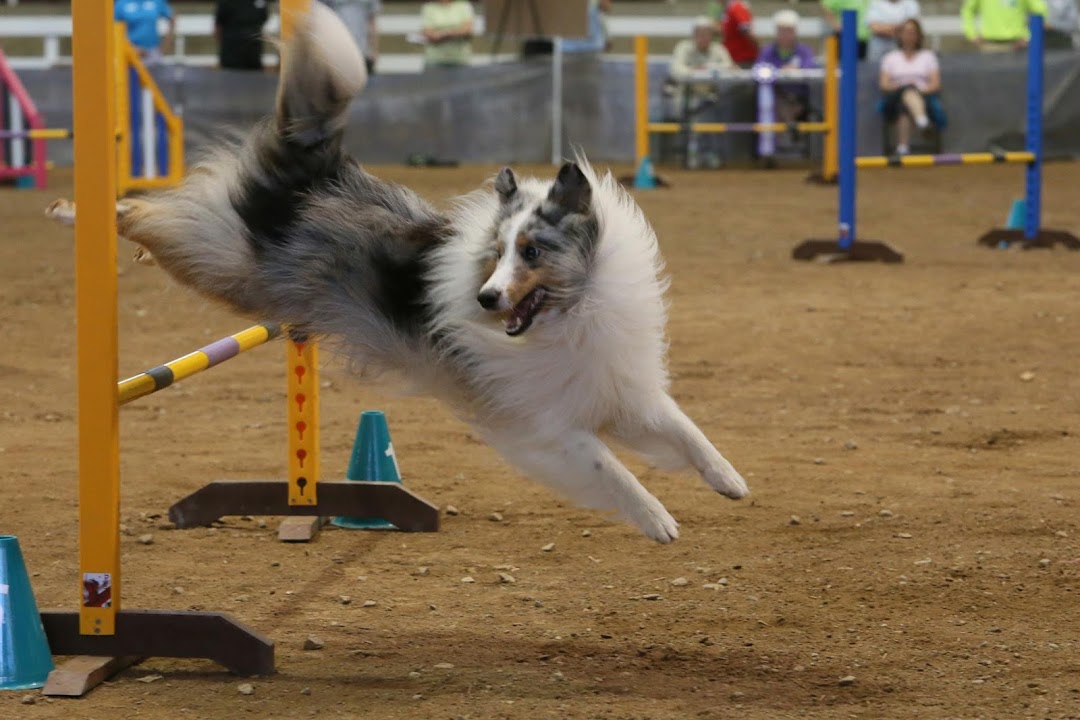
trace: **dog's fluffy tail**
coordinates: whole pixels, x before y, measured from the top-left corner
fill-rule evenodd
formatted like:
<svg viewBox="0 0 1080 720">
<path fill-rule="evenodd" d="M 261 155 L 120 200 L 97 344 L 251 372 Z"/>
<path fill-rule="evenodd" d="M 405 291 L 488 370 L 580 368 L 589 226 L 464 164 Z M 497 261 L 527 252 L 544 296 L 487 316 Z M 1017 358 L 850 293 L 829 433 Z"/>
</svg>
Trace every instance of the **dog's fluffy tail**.
<svg viewBox="0 0 1080 720">
<path fill-rule="evenodd" d="M 220 149 L 191 170 L 181 186 L 140 199 L 125 200 L 117 206 L 119 233 L 150 251 L 160 266 L 180 282 L 245 314 L 265 317 L 275 313 L 274 298 L 257 266 L 264 250 L 285 243 L 314 187 L 335 180 L 344 161 L 341 144 L 349 103 L 363 88 L 367 79 L 364 61 L 345 26 L 332 10 L 318 2 L 312 2 L 309 12 L 297 28 L 294 38 L 285 47 L 285 61 L 273 119 L 254 128 L 240 147 Z"/>
<path fill-rule="evenodd" d="M 365 61 L 347 29 L 334 11 L 318 2 L 313 2 L 305 19 L 299 26 L 295 37 L 285 48 L 283 73 L 278 92 L 275 120 L 277 131 L 283 140 L 307 147 L 339 138 L 345 126 L 347 109 L 351 101 L 366 85 L 367 77 Z"/>
</svg>

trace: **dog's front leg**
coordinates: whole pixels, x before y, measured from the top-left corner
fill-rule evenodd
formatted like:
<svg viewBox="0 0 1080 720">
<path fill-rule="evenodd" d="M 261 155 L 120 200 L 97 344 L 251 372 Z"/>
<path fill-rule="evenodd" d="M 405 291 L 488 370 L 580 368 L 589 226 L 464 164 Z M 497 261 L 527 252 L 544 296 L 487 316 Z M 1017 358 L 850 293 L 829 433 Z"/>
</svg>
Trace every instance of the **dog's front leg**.
<svg viewBox="0 0 1080 720">
<path fill-rule="evenodd" d="M 637 479 L 595 434 L 577 430 L 546 442 L 523 444 L 522 439 L 496 435 L 487 437 L 504 457 L 534 479 L 555 489 L 581 505 L 615 512 L 638 527 L 645 535 L 661 543 L 669 543 L 678 537 L 678 524 L 659 501 L 646 490 Z"/>
<path fill-rule="evenodd" d="M 733 499 L 742 498 L 750 492 L 744 479 L 713 445 L 692 420 L 686 415 L 673 398 L 664 394 L 649 417 L 643 418 L 641 426 L 629 432 L 621 432 L 620 436 L 633 446 L 635 439 L 654 442 L 658 440 L 670 447 L 679 454 L 700 473 L 705 481 L 718 492 Z"/>
</svg>

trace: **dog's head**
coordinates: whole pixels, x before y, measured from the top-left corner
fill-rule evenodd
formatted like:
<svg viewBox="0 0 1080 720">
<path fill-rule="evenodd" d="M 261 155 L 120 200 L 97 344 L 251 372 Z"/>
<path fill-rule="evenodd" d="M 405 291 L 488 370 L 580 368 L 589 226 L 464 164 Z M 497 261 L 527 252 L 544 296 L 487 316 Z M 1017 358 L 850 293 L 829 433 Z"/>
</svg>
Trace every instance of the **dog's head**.
<svg viewBox="0 0 1080 720">
<path fill-rule="evenodd" d="M 495 190 L 500 200 L 500 210 L 493 230 L 490 247 L 484 258 L 483 281 L 477 298 L 483 309 L 504 315 L 506 334 L 516 336 L 524 333 L 538 316 L 547 311 L 557 312 L 572 307 L 583 294 L 589 275 L 599 231 L 598 219 L 593 207 L 593 193 L 588 179 L 576 163 L 563 164 L 547 195 L 532 195 L 520 189 L 513 173 L 509 168 L 502 169 L 495 181 Z"/>
</svg>

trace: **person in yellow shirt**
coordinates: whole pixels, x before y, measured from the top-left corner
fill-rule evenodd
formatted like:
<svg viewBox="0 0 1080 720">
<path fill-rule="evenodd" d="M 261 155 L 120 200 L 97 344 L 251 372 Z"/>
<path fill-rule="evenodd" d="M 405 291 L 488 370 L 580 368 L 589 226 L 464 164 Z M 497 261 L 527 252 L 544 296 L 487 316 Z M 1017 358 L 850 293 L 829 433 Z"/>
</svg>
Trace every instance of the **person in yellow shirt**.
<svg viewBox="0 0 1080 720">
<path fill-rule="evenodd" d="M 474 13 L 471 3 L 466 0 L 437 0 L 424 3 L 421 9 L 422 34 L 426 43 L 425 50 L 425 68 L 469 66 L 471 58 L 471 44 L 474 22 Z"/>
<path fill-rule="evenodd" d="M 961 11 L 965 36 L 983 52 L 1005 52 L 1026 49 L 1029 40 L 1028 23 L 1028 16 L 1033 14 L 1046 15 L 1047 7 L 1044 0 L 964 0 Z"/>
</svg>

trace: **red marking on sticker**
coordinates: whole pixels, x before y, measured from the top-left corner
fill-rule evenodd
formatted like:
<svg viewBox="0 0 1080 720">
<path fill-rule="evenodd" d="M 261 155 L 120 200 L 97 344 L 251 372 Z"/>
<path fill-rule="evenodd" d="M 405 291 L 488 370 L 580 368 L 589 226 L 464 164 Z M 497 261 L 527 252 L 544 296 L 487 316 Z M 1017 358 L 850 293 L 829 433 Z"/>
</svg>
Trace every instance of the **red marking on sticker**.
<svg viewBox="0 0 1080 720">
<path fill-rule="evenodd" d="M 301 420 L 296 423 L 296 428 L 298 432 L 299 440 L 303 441 L 304 437 L 304 433 L 307 428 L 306 422 Z"/>
<path fill-rule="evenodd" d="M 294 373 L 296 374 L 298 383 L 303 383 L 303 377 L 306 372 L 306 368 L 301 365 L 294 368 Z"/>
<path fill-rule="evenodd" d="M 307 456 L 307 451 L 301 448 L 297 450 L 296 455 L 299 461 L 301 469 L 304 465 L 304 461 Z"/>
<path fill-rule="evenodd" d="M 301 342 L 294 342 L 294 345 L 297 351 L 298 356 L 302 356 L 305 347 L 305 343 Z"/>
<path fill-rule="evenodd" d="M 302 393 L 297 393 L 294 399 L 298 406 L 298 410 L 303 413 L 303 405 L 306 400 L 306 396 Z"/>
</svg>

